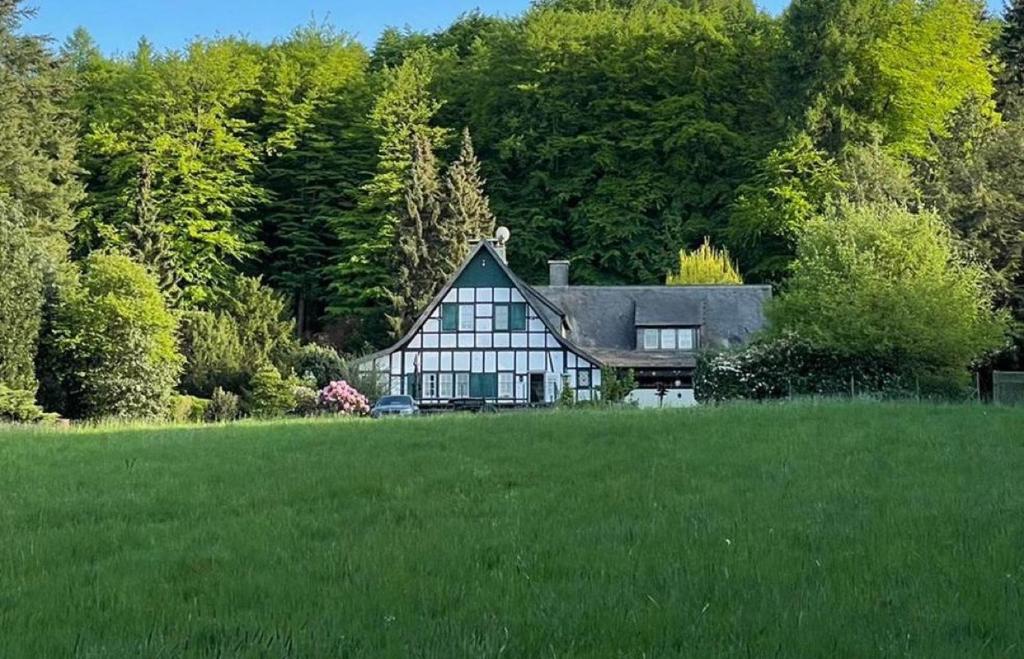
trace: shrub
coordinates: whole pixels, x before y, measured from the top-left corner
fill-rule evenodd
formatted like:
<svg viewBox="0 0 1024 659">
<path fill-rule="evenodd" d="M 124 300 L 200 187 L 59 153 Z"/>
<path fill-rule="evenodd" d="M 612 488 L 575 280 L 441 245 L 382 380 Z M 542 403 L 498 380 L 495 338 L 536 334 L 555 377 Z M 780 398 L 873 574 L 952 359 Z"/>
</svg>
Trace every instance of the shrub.
<svg viewBox="0 0 1024 659">
<path fill-rule="evenodd" d="M 206 420 L 208 410 L 211 404 L 210 400 L 193 396 L 185 395 L 175 395 L 171 397 L 168 413 L 169 420 L 176 423 L 199 423 Z"/>
<path fill-rule="evenodd" d="M 775 333 L 794 332 L 822 349 L 841 355 L 857 355 L 870 360 L 874 354 L 900 363 L 905 371 L 921 377 L 958 377 L 965 382 L 971 362 L 1002 346 L 1007 328 L 1006 317 L 993 312 L 992 296 L 983 270 L 966 259 L 946 224 L 932 212 L 915 213 L 894 204 L 843 204 L 827 216 L 812 218 L 798 236 L 797 257 L 786 292 L 766 308 Z"/>
<path fill-rule="evenodd" d="M 701 285 L 741 285 L 743 281 L 727 250 L 719 250 L 712 247 L 710 243 L 710 239 L 706 237 L 701 247 L 691 252 L 680 251 L 677 271 L 668 275 L 666 284 L 670 286 Z"/>
<path fill-rule="evenodd" d="M 11 212 L 4 200 L 0 197 L 0 381 L 15 389 L 36 390 L 35 363 L 43 302 L 42 253 L 34 244 L 27 230 L 15 225 L 9 216 Z"/>
<path fill-rule="evenodd" d="M 321 408 L 331 413 L 345 415 L 362 416 L 368 414 L 370 410 L 369 402 L 366 397 L 346 381 L 336 381 L 330 383 L 319 392 L 318 399 Z"/>
<path fill-rule="evenodd" d="M 209 422 L 228 422 L 237 419 L 240 413 L 240 398 L 237 394 L 227 391 L 220 387 L 216 387 L 212 393 L 209 404 L 206 409 L 205 420 Z"/>
<path fill-rule="evenodd" d="M 11 388 L 0 382 L 0 422 L 15 423 L 37 423 L 54 419 L 56 415 L 46 414 L 36 403 L 33 391 Z"/>
<path fill-rule="evenodd" d="M 229 314 L 200 311 L 185 312 L 181 317 L 180 343 L 185 362 L 181 380 L 181 388 L 188 393 L 198 396 L 209 397 L 217 387 L 233 391 L 240 391 L 251 375 L 246 372 L 247 357 L 243 350 L 236 321 Z"/>
<path fill-rule="evenodd" d="M 345 379 L 347 369 L 345 362 L 333 347 L 312 343 L 299 347 L 295 352 L 291 361 L 292 366 L 297 374 L 304 378 L 310 377 L 315 382 L 315 387 L 319 389 L 334 381 Z"/>
<path fill-rule="evenodd" d="M 215 305 L 213 311 L 229 315 L 236 323 L 238 331 L 238 338 L 244 357 L 243 363 L 252 364 L 270 363 L 281 369 L 286 369 L 298 346 L 294 321 L 288 318 L 287 305 L 282 296 L 266 286 L 258 278 L 240 277 Z"/>
<path fill-rule="evenodd" d="M 62 382 L 67 393 L 68 413 L 74 416 L 92 418 L 108 416 L 130 418 L 159 417 L 166 413 L 183 361 L 177 349 L 175 317 L 169 312 L 155 280 L 143 267 L 123 256 L 97 253 L 86 258 L 79 282 L 62 289 L 54 327 L 55 339 L 62 366 Z"/>
<path fill-rule="evenodd" d="M 850 354 L 830 348 L 817 346 L 808 340 L 791 333 L 760 340 L 737 352 L 701 355 L 694 377 L 695 395 L 700 402 L 717 402 L 740 399 L 763 400 L 799 396 L 845 396 L 866 394 L 899 397 L 910 395 L 916 388 L 918 382 L 901 368 L 899 361 L 878 353 L 868 354 Z"/>
<path fill-rule="evenodd" d="M 285 415 L 295 407 L 295 383 L 282 377 L 278 369 L 269 364 L 265 364 L 256 370 L 249 383 L 245 393 L 246 410 L 249 415 L 262 418 L 271 418 Z"/>
<path fill-rule="evenodd" d="M 294 386 L 293 392 L 294 400 L 294 411 L 301 416 L 311 416 L 316 415 L 319 411 L 319 398 L 318 391 L 314 388 L 303 385 Z"/>
<path fill-rule="evenodd" d="M 605 366 L 602 370 L 601 391 L 601 401 L 605 404 L 621 404 L 637 386 L 634 371 L 630 370 L 623 371 Z"/>
</svg>

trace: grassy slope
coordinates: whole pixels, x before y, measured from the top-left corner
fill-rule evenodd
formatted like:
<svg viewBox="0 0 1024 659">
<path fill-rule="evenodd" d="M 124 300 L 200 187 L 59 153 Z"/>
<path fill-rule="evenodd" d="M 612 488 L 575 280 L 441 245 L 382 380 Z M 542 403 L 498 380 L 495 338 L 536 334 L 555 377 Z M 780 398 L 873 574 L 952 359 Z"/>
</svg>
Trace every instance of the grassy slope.
<svg viewBox="0 0 1024 659">
<path fill-rule="evenodd" d="M 745 408 L 650 414 L 630 412 L 430 419 L 389 422 L 318 422 L 191 429 L 0 434 L 0 656 L 498 656 L 1020 656 L 1024 649 L 1024 412 L 992 409 L 839 405 Z"/>
</svg>

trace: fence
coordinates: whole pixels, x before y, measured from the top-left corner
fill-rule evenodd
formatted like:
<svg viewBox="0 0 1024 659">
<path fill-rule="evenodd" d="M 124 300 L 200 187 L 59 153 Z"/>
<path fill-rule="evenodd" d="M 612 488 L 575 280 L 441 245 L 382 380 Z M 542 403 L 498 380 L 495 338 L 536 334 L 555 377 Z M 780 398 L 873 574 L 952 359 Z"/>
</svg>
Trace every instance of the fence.
<svg viewBox="0 0 1024 659">
<path fill-rule="evenodd" d="M 997 371 L 993 373 L 993 402 L 1002 405 L 1024 405 L 1024 372 L 1003 372 Z"/>
</svg>

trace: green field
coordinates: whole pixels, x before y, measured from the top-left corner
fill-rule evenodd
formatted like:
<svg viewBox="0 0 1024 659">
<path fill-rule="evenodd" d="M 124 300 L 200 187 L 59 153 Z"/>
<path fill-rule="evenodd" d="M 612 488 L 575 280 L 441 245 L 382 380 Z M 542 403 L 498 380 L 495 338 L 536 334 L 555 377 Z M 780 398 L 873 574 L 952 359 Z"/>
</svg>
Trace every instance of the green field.
<svg viewBox="0 0 1024 659">
<path fill-rule="evenodd" d="M 1024 409 L 833 404 L 729 408 L 657 413 L 603 412 L 431 418 L 403 421 L 317 421 L 199 428 L 0 433 L 0 657 L 454 657 L 879 656 L 1024 656 Z"/>
</svg>

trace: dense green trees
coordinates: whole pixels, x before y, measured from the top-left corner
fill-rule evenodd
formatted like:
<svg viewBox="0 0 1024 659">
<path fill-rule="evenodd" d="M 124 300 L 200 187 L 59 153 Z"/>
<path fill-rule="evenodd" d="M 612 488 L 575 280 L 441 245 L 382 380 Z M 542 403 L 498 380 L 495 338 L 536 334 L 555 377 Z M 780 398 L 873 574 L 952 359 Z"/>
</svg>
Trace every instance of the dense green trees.
<svg viewBox="0 0 1024 659">
<path fill-rule="evenodd" d="M 176 340 L 177 320 L 168 309 L 155 279 L 141 266 L 123 256 L 94 253 L 83 262 L 81 278 L 74 284 L 64 288 L 54 331 L 60 353 L 62 384 L 67 394 L 67 408 L 59 411 L 74 417 L 156 418 L 166 413 L 173 390 L 177 384 L 182 363 Z"/>
<path fill-rule="evenodd" d="M 264 361 L 286 379 L 298 336 L 320 339 L 346 351 L 384 345 L 404 329 L 459 262 L 471 240 L 491 235 L 497 223 L 511 227 L 510 263 L 528 279 L 540 279 L 550 257 L 572 258 L 578 283 L 657 283 L 706 237 L 730 252 L 748 282 L 800 289 L 809 282 L 792 266 L 809 234 L 863 215 L 904 218 L 880 209 L 902 208 L 932 232 L 937 220 L 984 265 L 997 303 L 1024 322 L 1024 101 L 1024 3 L 1014 0 L 1001 21 L 987 19 L 979 0 L 795 0 L 779 17 L 760 12 L 750 0 L 545 0 L 513 19 L 469 13 L 434 34 L 388 29 L 371 50 L 328 25 L 309 24 L 268 45 L 239 38 L 197 39 L 176 51 L 157 52 L 143 38 L 134 53 L 108 58 L 82 29 L 56 55 L 42 39 L 21 35 L 22 4 L 0 0 L 0 379 L 19 391 L 41 381 L 41 396 L 50 406 L 73 411 L 81 395 L 60 383 L 61 323 L 71 303 L 86 305 L 72 265 L 98 253 L 124 255 L 145 267 L 182 327 L 178 341 L 188 360 L 181 385 L 188 393 L 208 395 L 218 387 L 238 394 Z"/>
<path fill-rule="evenodd" d="M 894 204 L 841 204 L 832 214 L 812 218 L 800 232 L 793 275 L 784 294 L 769 306 L 769 317 L 774 333 L 793 332 L 815 345 L 850 355 L 879 355 L 900 366 L 905 373 L 922 374 L 954 380 L 965 376 L 972 361 L 1003 346 L 1006 319 L 993 311 L 992 300 L 983 269 L 964 258 L 948 226 L 934 212 L 913 213 Z"/>
</svg>

